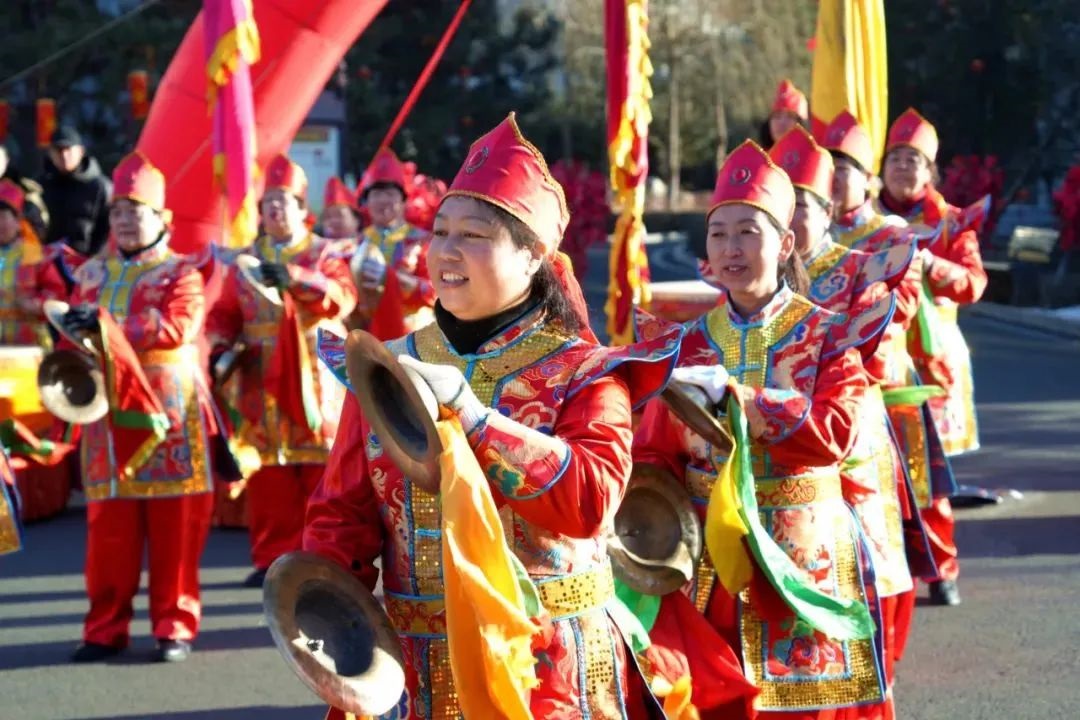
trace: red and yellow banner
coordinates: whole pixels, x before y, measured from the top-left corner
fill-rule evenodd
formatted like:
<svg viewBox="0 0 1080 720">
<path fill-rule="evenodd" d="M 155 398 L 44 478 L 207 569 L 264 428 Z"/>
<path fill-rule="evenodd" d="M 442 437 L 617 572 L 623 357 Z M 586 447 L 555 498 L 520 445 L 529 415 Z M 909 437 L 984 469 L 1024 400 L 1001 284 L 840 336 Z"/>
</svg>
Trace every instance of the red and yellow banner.
<svg viewBox="0 0 1080 720">
<path fill-rule="evenodd" d="M 637 305 L 647 305 L 649 301 L 648 264 L 644 243 L 645 230 L 643 221 L 646 177 L 648 172 L 647 139 L 651 113 L 650 107 L 652 66 L 649 57 L 647 0 L 605 0 L 605 35 L 607 82 L 607 137 L 611 182 L 619 215 L 609 261 L 610 280 L 605 310 L 608 320 L 609 342 L 614 345 L 628 344 L 634 340 L 633 308 Z"/>
<path fill-rule="evenodd" d="M 51 138 L 56 129 L 56 111 L 55 100 L 48 98 L 41 98 L 36 101 L 35 108 L 35 132 L 37 146 L 41 148 L 48 147 L 51 142 Z"/>
<path fill-rule="evenodd" d="M 254 102 L 250 69 L 260 58 L 260 41 L 250 0 L 204 0 L 204 31 L 207 60 L 208 97 L 212 114 L 213 162 L 214 177 L 225 197 L 226 203 L 222 244 L 232 248 L 247 247 L 256 237 L 258 220 L 256 204 L 256 136 Z"/>
<path fill-rule="evenodd" d="M 149 74 L 144 70 L 130 71 L 127 77 L 127 85 L 130 97 L 132 119 L 141 120 L 148 116 L 150 104 L 149 89 Z"/>
<path fill-rule="evenodd" d="M 875 151 L 875 173 L 880 162 L 888 126 L 887 54 L 883 0 L 820 0 L 813 61 L 810 105 L 816 135 L 820 141 L 820 130 L 845 109 L 849 110 L 868 131 Z"/>
</svg>

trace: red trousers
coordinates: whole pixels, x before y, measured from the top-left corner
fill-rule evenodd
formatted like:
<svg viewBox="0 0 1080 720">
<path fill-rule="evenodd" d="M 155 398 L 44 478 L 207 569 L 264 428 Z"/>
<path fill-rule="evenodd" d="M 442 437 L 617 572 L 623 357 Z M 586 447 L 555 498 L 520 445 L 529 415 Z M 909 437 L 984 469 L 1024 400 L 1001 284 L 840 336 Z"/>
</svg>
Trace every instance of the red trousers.
<svg viewBox="0 0 1080 720">
<path fill-rule="evenodd" d="M 90 608 L 84 623 L 83 641 L 122 648 L 128 644 L 134 597 L 138 591 L 144 547 L 149 549 L 149 611 L 153 636 L 160 640 L 192 640 L 197 634 L 201 611 L 198 574 L 200 558 L 208 535 L 214 495 L 206 493 L 182 497 L 147 499 L 116 499 L 90 502 L 87 506 L 87 548 L 85 576 Z"/>
<path fill-rule="evenodd" d="M 956 580 L 959 574 L 958 553 L 954 539 L 955 521 L 948 498 L 943 497 L 934 499 L 930 507 L 919 510 L 921 515 L 933 557 L 939 569 L 939 576 L 936 580 Z"/>
<path fill-rule="evenodd" d="M 892 660 L 894 664 L 902 661 L 907 642 L 909 637 L 916 605 L 916 588 L 912 589 L 895 597 L 895 608 L 893 612 L 893 645 Z"/>
<path fill-rule="evenodd" d="M 248 525 L 253 564 L 256 569 L 266 569 L 281 555 L 301 549 L 305 511 L 308 498 L 320 480 L 324 469 L 323 465 L 284 465 L 263 467 L 249 478 L 245 490 L 248 507 Z"/>
</svg>

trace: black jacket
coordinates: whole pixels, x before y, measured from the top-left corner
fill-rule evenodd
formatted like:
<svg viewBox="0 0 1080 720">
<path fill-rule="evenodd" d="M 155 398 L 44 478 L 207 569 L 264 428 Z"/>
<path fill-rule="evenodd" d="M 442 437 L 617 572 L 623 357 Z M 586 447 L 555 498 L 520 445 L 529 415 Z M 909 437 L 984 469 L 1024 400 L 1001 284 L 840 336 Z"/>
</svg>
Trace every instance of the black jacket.
<svg viewBox="0 0 1080 720">
<path fill-rule="evenodd" d="M 62 173 L 48 160 L 41 180 L 44 200 L 49 212 L 50 220 L 46 242 L 50 243 L 66 239 L 69 246 L 84 256 L 94 255 L 106 242 L 109 230 L 108 217 L 108 206 L 112 190 L 111 182 L 104 176 L 96 159 L 87 155 L 78 168 L 71 174 Z"/>
</svg>

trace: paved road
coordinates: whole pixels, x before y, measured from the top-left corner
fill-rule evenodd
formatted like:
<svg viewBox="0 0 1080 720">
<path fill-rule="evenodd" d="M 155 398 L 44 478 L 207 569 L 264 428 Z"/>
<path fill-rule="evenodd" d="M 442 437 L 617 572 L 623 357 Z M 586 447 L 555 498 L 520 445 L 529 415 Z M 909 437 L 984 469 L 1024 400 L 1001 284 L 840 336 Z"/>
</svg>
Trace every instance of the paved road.
<svg viewBox="0 0 1080 720">
<path fill-rule="evenodd" d="M 905 720 L 1052 720 L 1078 717 L 1080 662 L 1076 649 L 1080 636 L 1080 471 L 1080 345 L 981 319 L 965 318 L 964 325 L 974 349 L 984 449 L 955 463 L 961 482 L 1020 489 L 1025 498 L 988 509 L 960 511 L 963 605 L 957 609 L 920 608 L 898 689 L 899 717 Z M 247 570 L 246 534 L 235 531 L 214 531 L 204 559 L 205 624 L 195 656 L 182 666 L 148 664 L 151 649 L 144 594 L 137 601 L 134 648 L 115 662 L 94 666 L 72 666 L 65 661 L 78 637 L 85 608 L 81 573 L 85 530 L 79 510 L 65 516 L 27 529 L 27 551 L 0 560 L 0 720 L 103 720 L 107 718 L 183 720 L 315 720 L 322 715 L 318 701 L 290 674 L 273 648 L 261 619 L 260 593 L 237 587 Z M 686 276 L 687 254 L 676 244 L 650 247 L 657 280 Z M 602 252 L 594 256 L 585 287 L 594 311 L 602 309 L 605 264 Z"/>
</svg>

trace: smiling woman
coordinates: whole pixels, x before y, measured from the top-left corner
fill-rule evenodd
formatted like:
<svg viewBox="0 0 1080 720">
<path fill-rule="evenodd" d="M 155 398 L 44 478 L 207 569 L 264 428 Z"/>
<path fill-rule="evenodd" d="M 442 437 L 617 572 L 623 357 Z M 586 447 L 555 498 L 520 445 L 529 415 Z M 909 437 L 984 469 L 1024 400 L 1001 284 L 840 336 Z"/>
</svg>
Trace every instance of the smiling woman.
<svg viewBox="0 0 1080 720">
<path fill-rule="evenodd" d="M 875 599 L 864 590 L 870 581 L 858 529 L 844 501 L 838 463 L 847 455 L 855 438 L 854 421 L 868 386 L 856 346 L 864 322 L 841 325 L 842 317 L 821 309 L 794 291 L 787 277 L 795 254 L 795 236 L 789 229 L 797 200 L 789 177 L 755 144 L 749 141 L 732 152 L 721 169 L 708 218 L 708 255 L 712 275 L 725 290 L 717 307 L 691 324 L 681 342 L 679 365 L 672 378 L 701 386 L 715 404 L 729 412 L 732 432 L 748 455 L 731 467 L 722 451 L 687 427 L 661 401 L 649 403 L 634 441 L 634 464 L 653 465 L 683 480 L 703 518 L 709 552 L 688 586 L 664 598 L 651 635 L 655 647 L 689 655 L 695 702 L 703 718 L 745 718 L 745 701 L 724 692 L 728 678 L 722 671 L 730 642 L 740 656 L 745 676 L 758 687 L 757 718 L 825 720 L 848 717 L 846 709 L 883 700 L 881 659 L 874 638 Z M 667 616 L 677 613 L 685 592 L 705 617 L 689 643 Z M 732 513 L 728 483 L 734 484 L 746 528 L 735 536 L 723 532 L 721 515 Z"/>
<path fill-rule="evenodd" d="M 408 370 L 428 385 L 442 408 L 457 417 L 501 511 L 502 534 L 539 592 L 534 645 L 538 686 L 529 693 L 528 710 L 533 718 L 592 717 L 598 719 L 640 717 L 649 698 L 609 612 L 615 597 L 605 538 L 629 477 L 632 407 L 660 391 L 674 362 L 678 331 L 634 347 L 611 349 L 593 344 L 580 291 L 557 250 L 569 217 L 562 189 L 551 176 L 543 156 L 523 137 L 512 115 L 475 143 L 438 209 L 427 264 L 438 300 L 434 324 L 387 344 Z M 444 600 L 441 504 L 395 467 L 350 393 L 326 473 L 308 506 L 304 546 L 345 566 L 373 588 L 379 572 L 374 560 L 381 554 L 388 616 L 398 633 L 405 661 L 406 689 L 392 717 L 458 717 L 469 689 L 452 672 L 446 627 L 454 621 Z M 332 352 L 322 354 L 334 366 Z"/>
</svg>

